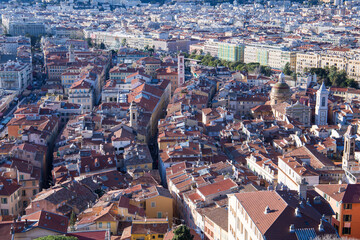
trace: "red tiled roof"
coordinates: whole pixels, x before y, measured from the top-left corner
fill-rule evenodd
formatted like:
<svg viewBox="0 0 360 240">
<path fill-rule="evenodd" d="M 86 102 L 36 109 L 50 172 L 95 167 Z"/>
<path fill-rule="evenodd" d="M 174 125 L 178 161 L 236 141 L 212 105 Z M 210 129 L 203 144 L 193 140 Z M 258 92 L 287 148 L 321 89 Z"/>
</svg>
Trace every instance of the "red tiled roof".
<svg viewBox="0 0 360 240">
<path fill-rule="evenodd" d="M 58 232 L 62 233 L 66 233 L 67 232 L 68 224 L 68 218 L 65 216 L 41 210 L 22 217 L 22 220 L 28 219 L 26 220 L 31 221 L 36 221 L 36 223 L 32 226 L 34 227 L 38 227 Z"/>
</svg>

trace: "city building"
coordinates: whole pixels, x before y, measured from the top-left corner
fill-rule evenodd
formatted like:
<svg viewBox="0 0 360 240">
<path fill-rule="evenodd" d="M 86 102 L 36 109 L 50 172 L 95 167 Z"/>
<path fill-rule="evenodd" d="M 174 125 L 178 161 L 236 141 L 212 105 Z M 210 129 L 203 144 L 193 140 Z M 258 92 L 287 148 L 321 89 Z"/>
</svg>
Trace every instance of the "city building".
<svg viewBox="0 0 360 240">
<path fill-rule="evenodd" d="M 9 62 L 1 64 L 0 65 L 0 88 L 2 88 L 8 90 L 16 90 L 20 92 L 21 92 L 32 83 L 32 67 L 31 63 L 26 63 L 10 61 Z"/>
<path fill-rule="evenodd" d="M 354 238 L 360 238 L 360 233 L 358 227 L 360 223 L 359 219 L 359 215 L 357 213 L 359 210 L 359 200 L 356 196 L 360 186 L 359 184 L 320 184 L 315 187 L 315 191 L 321 196 L 329 203 L 333 210 L 336 215 L 331 218 L 331 223 L 335 228 L 341 237 Z"/>
</svg>

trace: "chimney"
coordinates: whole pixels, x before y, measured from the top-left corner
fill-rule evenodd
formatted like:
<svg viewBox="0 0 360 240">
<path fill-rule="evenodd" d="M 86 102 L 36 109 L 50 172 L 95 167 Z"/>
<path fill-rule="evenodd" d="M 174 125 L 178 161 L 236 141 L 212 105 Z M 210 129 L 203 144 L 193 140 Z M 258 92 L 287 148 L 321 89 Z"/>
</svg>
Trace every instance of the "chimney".
<svg viewBox="0 0 360 240">
<path fill-rule="evenodd" d="M 314 204 L 321 204 L 321 201 L 320 196 L 315 196 L 314 199 Z"/>
<path fill-rule="evenodd" d="M 291 233 L 295 232 L 295 228 L 294 224 L 291 224 L 289 228 L 289 230 Z"/>
<path fill-rule="evenodd" d="M 298 207 L 296 208 L 295 209 L 295 216 L 297 217 L 301 217 L 301 213 Z"/>
<path fill-rule="evenodd" d="M 270 209 L 269 206 L 266 206 L 264 213 L 265 214 L 266 214 L 270 213 Z"/>
<path fill-rule="evenodd" d="M 345 187 L 339 187 L 339 191 L 337 192 L 341 193 L 341 192 L 345 191 Z"/>
<path fill-rule="evenodd" d="M 307 184 L 304 180 L 304 178 L 298 185 L 298 190 L 300 198 L 301 199 L 306 199 L 307 191 Z"/>
<path fill-rule="evenodd" d="M 12 240 L 16 239 L 15 238 L 15 234 L 14 236 L 15 230 L 13 225 L 12 223 L 10 231 L 11 239 Z"/>
<path fill-rule="evenodd" d="M 321 218 L 319 226 L 319 230 L 320 232 L 324 232 L 323 220 Z"/>
</svg>

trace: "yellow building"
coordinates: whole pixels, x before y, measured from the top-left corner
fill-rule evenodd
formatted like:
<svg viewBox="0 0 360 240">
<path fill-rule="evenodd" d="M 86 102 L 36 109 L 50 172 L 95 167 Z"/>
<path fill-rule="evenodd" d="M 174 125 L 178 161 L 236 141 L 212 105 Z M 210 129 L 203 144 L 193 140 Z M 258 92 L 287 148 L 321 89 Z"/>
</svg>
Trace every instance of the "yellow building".
<svg viewBox="0 0 360 240">
<path fill-rule="evenodd" d="M 129 171 L 133 171 L 136 169 L 143 169 L 148 170 L 152 169 L 152 164 L 153 162 L 150 151 L 147 145 L 148 144 L 144 144 L 138 143 L 140 144 L 130 145 L 130 147 L 124 149 L 123 157 L 124 163 L 124 170 Z"/>
<path fill-rule="evenodd" d="M 80 104 L 83 106 L 84 112 L 91 112 L 93 108 L 94 104 L 94 93 L 93 88 L 90 83 L 83 79 L 76 82 L 70 87 L 69 92 L 69 103 L 73 103 Z"/>
<path fill-rule="evenodd" d="M 188 138 L 185 134 L 180 131 L 166 131 L 166 130 L 164 131 L 158 135 L 158 142 L 159 150 L 165 151 L 167 148 L 167 146 L 174 146 L 176 143 L 186 141 Z"/>
<path fill-rule="evenodd" d="M 1 215 L 4 216 L 12 215 L 13 216 L 17 216 L 21 211 L 21 194 L 20 189 L 21 191 L 21 185 L 19 185 L 17 181 L 11 179 L 7 179 L 3 177 L 0 177 L 0 203 Z"/>
<path fill-rule="evenodd" d="M 346 57 L 342 56 L 332 55 L 323 55 L 325 56 L 321 56 L 321 68 L 324 68 L 329 67 L 329 68 L 334 66 L 335 67 L 340 71 L 341 70 L 346 70 L 347 62 L 347 61 Z"/>
<path fill-rule="evenodd" d="M 360 60 L 358 59 L 350 59 L 348 60 L 347 69 L 347 74 L 349 78 L 353 78 L 355 81 L 359 81 L 360 79 Z"/>
<path fill-rule="evenodd" d="M 116 216 L 117 211 L 117 207 L 113 203 L 106 207 L 99 206 L 87 209 L 77 218 L 81 219 L 76 223 L 75 228 L 77 231 L 92 230 L 105 230 L 109 229 L 112 235 L 117 234 L 119 219 L 117 215 Z"/>
<path fill-rule="evenodd" d="M 76 68 L 74 69 L 69 68 L 67 71 L 61 74 L 61 84 L 64 88 L 66 94 L 68 94 L 68 91 L 72 84 L 78 80 L 78 76 L 80 75 L 80 68 Z"/>
<path fill-rule="evenodd" d="M 139 240 L 137 239 L 146 240 L 162 240 L 169 229 L 168 220 L 166 219 L 145 219 L 143 220 L 135 220 L 132 222 L 132 226 L 125 228 L 122 235 L 121 239 L 124 240 Z"/>
<path fill-rule="evenodd" d="M 130 203 L 136 206 L 144 208 L 146 217 L 149 218 L 157 218 L 161 219 L 164 218 L 168 218 L 170 227 L 172 226 L 173 214 L 173 199 L 169 191 L 161 186 L 153 186 L 143 190 L 135 194 L 133 194 Z"/>
<path fill-rule="evenodd" d="M 157 74 L 156 71 L 158 69 L 161 67 L 161 60 L 156 58 L 150 57 L 145 57 L 138 60 L 135 65 L 137 67 L 143 67 L 145 70 L 145 74 L 149 75 L 154 78 L 155 78 Z"/>
<path fill-rule="evenodd" d="M 131 221 L 135 219 L 135 218 L 139 220 L 140 219 L 144 219 L 145 215 L 145 212 L 143 208 L 142 207 L 138 207 L 134 205 L 130 204 L 130 200 L 128 197 L 124 196 L 120 196 L 120 197 L 117 208 L 117 215 L 120 217 L 121 221 Z"/>
<path fill-rule="evenodd" d="M 321 56 L 319 54 L 311 53 L 297 53 L 296 56 L 296 72 L 299 73 L 303 72 L 305 68 L 309 69 L 312 68 L 316 68 L 320 67 Z"/>
</svg>

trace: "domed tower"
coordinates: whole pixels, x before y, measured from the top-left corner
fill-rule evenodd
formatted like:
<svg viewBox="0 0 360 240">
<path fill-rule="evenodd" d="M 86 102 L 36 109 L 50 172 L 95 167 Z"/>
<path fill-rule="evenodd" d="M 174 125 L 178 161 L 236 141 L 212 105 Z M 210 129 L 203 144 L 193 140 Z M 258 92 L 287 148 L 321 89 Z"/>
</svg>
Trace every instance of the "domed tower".
<svg viewBox="0 0 360 240">
<path fill-rule="evenodd" d="M 270 95 L 270 101 L 271 105 L 275 105 L 284 102 L 289 102 L 291 97 L 291 91 L 289 86 L 285 81 L 285 76 L 282 72 L 279 76 L 279 80 L 272 88 Z"/>
</svg>

